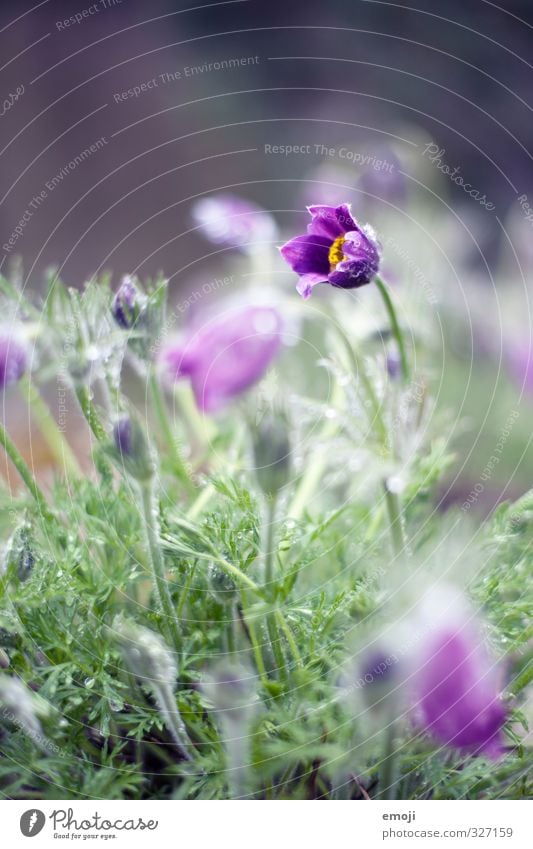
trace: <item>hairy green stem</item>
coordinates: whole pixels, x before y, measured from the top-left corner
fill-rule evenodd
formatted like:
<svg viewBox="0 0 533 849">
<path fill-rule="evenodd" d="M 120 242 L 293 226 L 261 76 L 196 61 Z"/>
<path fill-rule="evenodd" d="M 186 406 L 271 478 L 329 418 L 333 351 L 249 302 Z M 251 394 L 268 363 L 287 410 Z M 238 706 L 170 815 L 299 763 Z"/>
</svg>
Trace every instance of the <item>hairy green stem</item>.
<svg viewBox="0 0 533 849">
<path fill-rule="evenodd" d="M 380 790 L 376 797 L 377 799 L 388 800 L 394 799 L 394 792 L 396 768 L 396 752 L 395 748 L 396 728 L 396 720 L 391 718 L 385 732 L 385 737 L 384 758 L 381 765 L 379 784 Z"/>
<path fill-rule="evenodd" d="M 75 390 L 78 401 L 83 414 L 93 434 L 99 442 L 105 441 L 107 437 L 106 431 L 101 423 L 87 387 L 82 385 L 78 385 Z"/>
<path fill-rule="evenodd" d="M 296 520 L 300 519 L 323 476 L 328 461 L 329 453 L 328 442 L 335 434 L 338 428 L 338 423 L 332 419 L 327 419 L 323 426 L 318 438 L 318 442 L 323 444 L 313 452 L 313 459 L 307 465 L 305 471 L 300 480 L 294 496 L 287 509 L 287 517 Z M 331 404 L 336 404 L 340 399 L 341 392 L 340 387 L 336 383 Z"/>
<path fill-rule="evenodd" d="M 267 507 L 265 511 L 263 531 L 264 592 L 275 604 L 276 587 L 274 581 L 274 558 L 276 497 L 267 501 Z M 274 611 L 269 611 L 266 616 L 266 623 L 269 639 L 277 670 L 283 677 L 287 679 L 287 671 L 278 628 L 278 621 Z"/>
<path fill-rule="evenodd" d="M 242 610 L 243 620 L 248 631 L 257 668 L 263 687 L 268 688 L 269 681 L 264 662 L 260 644 L 259 644 L 255 622 L 252 618 L 246 619 L 247 599 L 245 591 L 241 591 Z"/>
<path fill-rule="evenodd" d="M 167 447 L 170 457 L 173 472 L 183 485 L 189 494 L 195 493 L 196 489 L 195 485 L 188 471 L 176 442 L 168 416 L 167 406 L 162 392 L 160 384 L 155 373 L 151 370 L 149 378 L 149 384 L 150 392 L 157 420 Z"/>
<path fill-rule="evenodd" d="M 181 756 L 184 760 L 191 761 L 192 757 L 189 750 L 192 745 L 182 718 L 176 705 L 174 695 L 168 687 L 161 685 L 153 688 L 161 712 L 171 733 L 175 745 Z"/>
<path fill-rule="evenodd" d="M 140 485 L 141 497 L 141 509 L 154 588 L 158 606 L 164 617 L 164 627 L 166 634 L 174 648 L 178 651 L 179 645 L 179 627 L 165 574 L 164 562 L 159 540 L 158 525 L 155 512 L 154 486 L 153 482 L 149 481 Z"/>
<path fill-rule="evenodd" d="M 387 312 L 391 327 L 392 332 L 397 344 L 400 357 L 400 361 L 402 373 L 404 380 L 408 382 L 410 375 L 410 370 L 406 350 L 404 336 L 398 321 L 396 310 L 393 303 L 387 285 L 378 274 L 374 279 L 379 290 Z"/>
<path fill-rule="evenodd" d="M 385 481 L 384 485 L 385 497 L 394 552 L 397 556 L 403 552 L 405 547 L 405 539 L 403 529 L 403 523 L 400 502 L 398 495 L 390 491 Z"/>
<path fill-rule="evenodd" d="M 351 342 L 340 323 L 336 319 L 334 315 L 326 311 L 326 315 L 345 349 L 353 374 L 359 378 L 363 386 L 365 394 L 370 403 L 372 409 L 373 417 L 370 422 L 372 426 L 378 433 L 383 442 L 386 440 L 387 432 L 386 426 L 382 416 L 381 405 L 378 397 L 375 392 L 373 383 L 368 374 L 362 360 L 357 354 Z"/>
<path fill-rule="evenodd" d="M 51 520 L 53 516 L 49 509 L 45 498 L 28 467 L 17 448 L 10 438 L 3 425 L 0 422 L 0 443 L 22 479 L 24 483 L 38 505 L 42 515 L 47 521 Z"/>
<path fill-rule="evenodd" d="M 57 425 L 48 407 L 43 400 L 34 383 L 25 375 L 20 379 L 19 386 L 23 398 L 33 412 L 39 428 L 47 443 L 55 459 L 68 475 L 79 478 L 81 471 L 77 459 L 64 435 Z"/>
</svg>

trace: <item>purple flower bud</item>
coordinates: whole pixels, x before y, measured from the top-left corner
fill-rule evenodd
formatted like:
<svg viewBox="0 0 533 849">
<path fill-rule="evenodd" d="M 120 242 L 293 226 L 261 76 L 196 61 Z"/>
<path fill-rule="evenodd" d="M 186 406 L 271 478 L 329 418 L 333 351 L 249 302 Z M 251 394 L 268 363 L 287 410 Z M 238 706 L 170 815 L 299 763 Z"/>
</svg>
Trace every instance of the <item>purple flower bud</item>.
<svg viewBox="0 0 533 849">
<path fill-rule="evenodd" d="M 387 354 L 386 361 L 386 366 L 389 377 L 393 381 L 397 380 L 401 373 L 401 363 L 400 358 L 398 352 L 392 351 Z"/>
<path fill-rule="evenodd" d="M 369 226 L 360 227 L 352 217 L 349 204 L 343 204 L 337 207 L 321 205 L 307 207 L 313 219 L 308 226 L 307 235 L 296 236 L 279 249 L 284 259 L 299 276 L 297 290 L 305 298 L 309 297 L 314 286 L 320 283 L 329 283 L 334 286 L 347 289 L 357 288 L 369 283 L 378 272 L 380 259 L 379 250 L 375 235 Z"/>
<path fill-rule="evenodd" d="M 207 239 L 216 244 L 231 246 L 246 251 L 252 250 L 260 243 L 268 245 L 276 239 L 277 229 L 275 221 L 269 213 L 253 203 L 230 194 L 222 194 L 203 198 L 196 202 L 192 212 L 193 218 L 200 228 Z"/>
<path fill-rule="evenodd" d="M 132 280 L 130 276 L 125 276 L 113 300 L 112 307 L 112 314 L 117 324 L 124 329 L 130 329 L 134 326 L 140 315 L 144 306 L 145 299 Z"/>
<path fill-rule="evenodd" d="M 135 479 L 142 482 L 152 478 L 155 472 L 154 460 L 150 446 L 143 430 L 137 420 L 125 415 L 117 421 L 113 428 L 113 445 L 110 451 L 112 458 Z"/>
<path fill-rule="evenodd" d="M 0 331 L 0 391 L 11 385 L 19 381 L 27 369 L 28 359 L 26 345 L 14 336 L 6 332 Z"/>
<path fill-rule="evenodd" d="M 282 341 L 283 323 L 279 312 L 272 306 L 242 306 L 218 315 L 198 329 L 183 344 L 169 346 L 163 353 L 162 357 L 165 367 L 173 379 L 184 377 L 189 378 L 198 407 L 205 412 L 213 412 L 219 410 L 261 379 L 279 350 Z"/>
<path fill-rule="evenodd" d="M 504 706 L 501 701 L 495 667 L 488 657 L 479 635 L 469 622 L 451 624 L 448 628 L 442 623 L 431 633 L 418 657 L 417 667 L 414 673 L 414 695 L 417 713 L 423 726 L 439 743 L 495 757 L 501 753 L 501 730 L 506 718 Z"/>
<path fill-rule="evenodd" d="M 132 425 L 130 417 L 125 416 L 116 422 L 113 429 L 113 439 L 118 452 L 122 455 L 131 456 L 132 452 Z"/>
</svg>

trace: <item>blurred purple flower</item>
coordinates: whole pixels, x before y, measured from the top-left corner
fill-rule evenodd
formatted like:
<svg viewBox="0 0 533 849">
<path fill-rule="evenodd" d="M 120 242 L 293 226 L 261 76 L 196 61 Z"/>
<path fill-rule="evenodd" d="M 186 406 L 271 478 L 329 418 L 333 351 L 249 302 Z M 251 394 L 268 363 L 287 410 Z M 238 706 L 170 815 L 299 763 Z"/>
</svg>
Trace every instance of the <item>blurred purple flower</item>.
<svg viewBox="0 0 533 849">
<path fill-rule="evenodd" d="M 312 171 L 303 183 L 300 195 L 301 202 L 307 206 L 318 204 L 336 206 L 342 203 L 349 192 L 353 191 L 354 183 L 353 168 L 350 172 L 347 168 L 343 168 L 329 162 L 324 162 Z"/>
<path fill-rule="evenodd" d="M 509 372 L 519 387 L 533 395 L 533 348 L 527 341 L 523 344 L 517 344 L 510 347 L 507 360 Z"/>
<path fill-rule="evenodd" d="M 402 163 L 392 149 L 387 147 L 380 147 L 372 160 L 372 166 L 367 167 L 359 179 L 358 186 L 367 196 L 364 201 L 365 209 L 374 211 L 383 203 L 401 207 L 406 203 L 406 179 L 400 171 Z"/>
<path fill-rule="evenodd" d="M 431 634 L 420 655 L 415 674 L 415 692 L 416 708 L 424 728 L 440 743 L 475 752 L 482 752 L 491 757 L 497 757 L 502 751 L 501 730 L 506 718 L 505 710 L 500 698 L 497 676 L 478 635 L 472 627 L 466 624 L 447 627 L 441 625 L 437 631 Z"/>
<path fill-rule="evenodd" d="M 274 307 L 247 305 L 218 315 L 193 333 L 185 343 L 168 347 L 163 353 L 162 358 L 166 368 L 173 378 L 189 377 L 198 407 L 205 412 L 217 411 L 261 379 L 279 350 L 282 342 L 283 324 L 280 313 Z"/>
<path fill-rule="evenodd" d="M 349 204 L 342 204 L 336 207 L 316 205 L 308 207 L 312 220 L 307 229 L 307 235 L 297 236 L 281 247 L 281 253 L 284 259 L 300 277 L 297 287 L 298 292 L 306 299 L 310 296 L 313 287 L 319 283 L 327 282 L 335 286 L 347 289 L 356 288 L 369 283 L 378 272 L 380 256 L 378 246 L 373 232 L 369 227 L 360 228 L 352 217 Z"/>
<path fill-rule="evenodd" d="M 252 251 L 261 243 L 270 243 L 276 240 L 277 228 L 274 218 L 266 211 L 254 203 L 230 194 L 221 194 L 200 199 L 194 204 L 192 212 L 193 219 L 199 226 L 204 236 L 213 243 L 234 247 L 246 252 Z"/>
<path fill-rule="evenodd" d="M 4 390 L 6 387 L 19 381 L 27 369 L 28 357 L 26 346 L 22 341 L 7 331 L 0 331 L 0 390 Z"/>
</svg>

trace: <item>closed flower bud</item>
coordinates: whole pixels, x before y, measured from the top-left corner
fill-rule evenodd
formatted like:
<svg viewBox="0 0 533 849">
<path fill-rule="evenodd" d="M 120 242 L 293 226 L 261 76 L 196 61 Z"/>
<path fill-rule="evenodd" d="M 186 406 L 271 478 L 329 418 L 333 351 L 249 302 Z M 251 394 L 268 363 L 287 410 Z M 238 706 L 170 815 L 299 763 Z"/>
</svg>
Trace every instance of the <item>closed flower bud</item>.
<svg viewBox="0 0 533 849">
<path fill-rule="evenodd" d="M 241 722 L 244 716 L 248 717 L 255 711 L 257 700 L 254 674 L 249 668 L 229 662 L 222 662 L 210 671 L 207 677 L 202 683 L 202 690 L 217 712 L 224 715 L 233 720 Z"/>
<path fill-rule="evenodd" d="M 255 472 L 258 483 L 264 494 L 269 498 L 276 497 L 289 480 L 291 465 L 291 447 L 290 443 L 288 425 L 284 417 L 280 415 L 267 414 L 261 421 L 253 435 Z"/>
<path fill-rule="evenodd" d="M 112 307 L 112 314 L 117 324 L 124 329 L 131 329 L 136 323 L 144 310 L 146 303 L 146 296 L 141 293 L 130 276 L 125 276 L 113 300 Z"/>
<path fill-rule="evenodd" d="M 155 463 L 152 450 L 142 427 L 134 417 L 126 415 L 117 420 L 113 428 L 113 445 L 110 451 L 115 461 L 135 479 L 141 482 L 150 480 L 155 472 Z"/>
<path fill-rule="evenodd" d="M 222 568 L 215 563 L 210 564 L 208 575 L 209 588 L 215 599 L 222 604 L 227 604 L 232 602 L 236 597 L 238 593 L 238 589 L 236 584 L 232 577 L 227 574 Z"/>
<path fill-rule="evenodd" d="M 147 684 L 174 688 L 177 676 L 177 666 L 171 651 L 162 638 L 157 634 L 149 629 L 118 616 L 113 623 L 113 635 L 120 647 L 123 658 L 129 670 L 136 676 L 145 680 Z"/>
<path fill-rule="evenodd" d="M 214 719 L 217 723 L 226 758 L 226 773 L 231 797 L 235 799 L 247 797 L 251 791 L 252 775 L 250 768 L 250 750 L 251 726 L 259 704 L 255 684 L 255 675 L 249 668 L 228 662 L 223 662 L 209 672 L 202 684 L 202 691 L 213 706 Z"/>
<path fill-rule="evenodd" d="M 4 329 L 0 329 L 0 390 L 3 390 L 9 386 L 19 381 L 27 369 L 28 361 L 27 347 L 21 339 Z"/>
<path fill-rule="evenodd" d="M 47 715 L 49 707 L 46 702 L 38 697 L 17 678 L 2 674 L 0 678 L 0 703 L 3 717 L 9 720 L 16 726 L 22 730 L 41 748 L 45 747 L 46 741 L 39 718 Z"/>
<path fill-rule="evenodd" d="M 175 691 L 178 670 L 174 657 L 170 649 L 161 637 L 151 630 L 118 616 L 113 623 L 113 636 L 119 645 L 126 665 L 133 675 L 141 679 L 146 687 L 150 689 L 157 703 L 160 712 L 173 738 L 175 746 L 184 760 L 191 760 L 191 744 L 184 724 L 176 704 Z"/>
<path fill-rule="evenodd" d="M 23 524 L 15 530 L 8 543 L 5 552 L 3 560 L 3 571 L 17 576 L 19 580 L 23 581 L 28 578 L 34 565 L 35 559 L 30 539 L 29 528 L 27 524 Z"/>
</svg>

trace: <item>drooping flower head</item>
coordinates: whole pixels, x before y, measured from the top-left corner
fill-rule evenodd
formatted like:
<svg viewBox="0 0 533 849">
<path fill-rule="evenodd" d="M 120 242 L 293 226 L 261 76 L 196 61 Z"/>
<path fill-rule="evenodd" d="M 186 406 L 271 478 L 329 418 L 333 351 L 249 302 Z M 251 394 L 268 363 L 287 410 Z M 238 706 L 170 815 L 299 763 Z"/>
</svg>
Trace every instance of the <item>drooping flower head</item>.
<svg viewBox="0 0 533 849">
<path fill-rule="evenodd" d="M 419 721 L 428 733 L 440 743 L 475 753 L 494 757 L 500 755 L 502 748 L 501 739 L 502 727 L 506 718 L 506 712 L 500 697 L 500 690 L 496 665 L 489 657 L 481 637 L 471 619 L 463 615 L 454 618 L 453 612 L 448 623 L 444 617 L 430 628 L 422 649 L 418 652 L 412 679 L 414 683 L 413 691 L 414 709 Z M 447 596 L 444 592 L 441 601 Z"/>
<path fill-rule="evenodd" d="M 246 305 L 221 313 L 192 333 L 188 339 L 177 345 L 169 345 L 162 353 L 163 366 L 173 379 L 189 378 L 198 407 L 205 412 L 217 411 L 260 380 L 277 354 L 282 343 L 283 323 L 280 313 L 273 306 Z"/>
<path fill-rule="evenodd" d="M 307 234 L 295 237 L 281 247 L 281 253 L 284 259 L 300 277 L 297 287 L 298 292 L 305 298 L 309 297 L 314 286 L 320 283 L 329 283 L 337 287 L 348 289 L 357 288 L 369 283 L 378 272 L 380 257 L 379 250 L 375 235 L 369 226 L 360 227 L 352 217 L 349 204 L 343 204 L 336 207 L 319 205 L 307 207 L 312 219 L 307 229 Z"/>
<path fill-rule="evenodd" d="M 199 226 L 205 237 L 213 243 L 237 248 L 245 252 L 253 251 L 261 244 L 270 243 L 276 239 L 277 229 L 275 221 L 269 213 L 257 205 L 251 202 L 230 194 L 220 194 L 200 199 L 194 205 L 192 212 L 193 219 Z"/>
<path fill-rule="evenodd" d="M 0 390 L 4 390 L 8 386 L 18 382 L 25 372 L 28 364 L 28 355 L 27 348 L 24 342 L 6 329 L 0 329 Z"/>
</svg>

